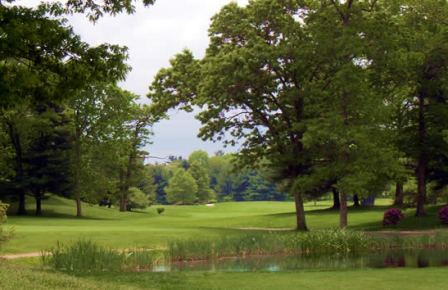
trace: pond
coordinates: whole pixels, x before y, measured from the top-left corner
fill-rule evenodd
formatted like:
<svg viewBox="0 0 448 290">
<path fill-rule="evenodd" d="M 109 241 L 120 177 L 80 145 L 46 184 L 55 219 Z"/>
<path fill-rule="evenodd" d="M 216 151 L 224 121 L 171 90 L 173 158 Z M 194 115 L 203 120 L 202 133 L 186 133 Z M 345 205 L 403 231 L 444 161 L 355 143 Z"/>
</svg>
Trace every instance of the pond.
<svg viewBox="0 0 448 290">
<path fill-rule="evenodd" d="M 263 271 L 272 272 L 315 269 L 317 270 L 334 269 L 385 268 L 408 267 L 416 268 L 435 267 L 448 267 L 448 249 L 425 249 L 423 250 L 393 250 L 378 252 L 365 253 L 358 255 L 307 256 L 261 256 L 241 258 L 227 258 L 218 260 L 187 262 L 178 262 L 170 264 L 154 266 L 153 271 L 158 272 L 201 271 L 222 272 L 242 272 Z"/>
</svg>

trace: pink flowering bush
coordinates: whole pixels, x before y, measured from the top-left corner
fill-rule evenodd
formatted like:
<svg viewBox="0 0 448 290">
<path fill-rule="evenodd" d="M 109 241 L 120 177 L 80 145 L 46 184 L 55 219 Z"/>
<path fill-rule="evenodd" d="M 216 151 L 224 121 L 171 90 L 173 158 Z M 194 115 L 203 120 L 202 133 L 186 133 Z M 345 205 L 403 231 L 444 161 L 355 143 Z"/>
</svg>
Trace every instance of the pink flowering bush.
<svg viewBox="0 0 448 290">
<path fill-rule="evenodd" d="M 448 205 L 443 207 L 439 210 L 438 215 L 440 220 L 442 224 L 447 224 L 448 226 Z"/>
<path fill-rule="evenodd" d="M 404 216 L 401 210 L 397 208 L 392 208 L 385 211 L 383 219 L 383 226 L 390 226 L 397 225 L 404 217 Z"/>
</svg>

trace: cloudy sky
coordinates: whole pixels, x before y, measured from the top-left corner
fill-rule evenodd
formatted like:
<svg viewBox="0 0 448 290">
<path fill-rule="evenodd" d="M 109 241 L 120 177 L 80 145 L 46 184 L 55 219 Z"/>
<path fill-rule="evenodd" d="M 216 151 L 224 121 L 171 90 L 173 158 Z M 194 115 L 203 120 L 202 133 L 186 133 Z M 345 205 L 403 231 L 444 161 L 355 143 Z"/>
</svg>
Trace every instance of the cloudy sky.
<svg viewBox="0 0 448 290">
<path fill-rule="evenodd" d="M 131 15 L 121 14 L 114 17 L 106 15 L 94 24 L 88 21 L 84 15 L 75 15 L 69 18 L 69 22 L 84 41 L 94 45 L 105 43 L 124 45 L 128 47 L 130 56 L 129 63 L 132 67 L 132 71 L 128 75 L 126 81 L 121 84 L 122 87 L 139 95 L 144 99 L 148 91 L 149 86 L 154 76 L 160 68 L 167 66 L 171 57 L 185 48 L 191 49 L 196 57 L 202 57 L 208 44 L 208 29 L 211 17 L 219 11 L 222 6 L 232 1 L 230 0 L 157 0 L 155 6 L 145 7 L 137 5 L 136 13 Z M 206 150 L 211 154 L 224 147 L 220 144 L 202 141 L 196 137 L 200 126 L 199 122 L 190 114 L 172 111 L 170 120 L 163 121 L 155 125 L 154 129 L 153 144 L 146 149 L 154 156 L 165 157 L 169 155 L 186 156 L 193 151 L 199 149 Z M 26 4 L 36 3 L 36 0 L 24 0 L 19 3 Z M 239 5 L 246 5 L 248 0 L 237 0 Z"/>
</svg>

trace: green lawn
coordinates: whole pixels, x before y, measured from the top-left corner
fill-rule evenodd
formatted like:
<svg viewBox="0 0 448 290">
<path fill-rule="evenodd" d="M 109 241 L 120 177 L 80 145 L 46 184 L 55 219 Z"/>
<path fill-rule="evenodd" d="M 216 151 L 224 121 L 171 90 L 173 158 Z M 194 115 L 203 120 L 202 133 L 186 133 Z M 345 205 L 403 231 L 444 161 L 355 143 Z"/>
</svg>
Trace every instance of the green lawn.
<svg viewBox="0 0 448 290">
<path fill-rule="evenodd" d="M 158 289 L 171 290 L 189 289 L 248 289 L 260 290 L 267 289 L 280 289 L 285 290 L 292 289 L 347 290 L 370 289 L 394 290 L 398 289 L 421 290 L 446 289 L 448 281 L 446 268 L 406 269 L 379 269 L 365 270 L 327 271 L 323 272 L 315 271 L 287 272 L 272 273 L 264 272 L 230 273 L 191 272 L 173 273 L 125 273 L 115 274 L 107 273 L 90 276 L 76 277 L 54 272 L 48 272 L 23 266 L 19 266 L 8 263 L 7 265 L 0 265 L 0 289 L 9 290 L 32 289 L 38 290 L 55 289 Z"/>
<path fill-rule="evenodd" d="M 259 228 L 294 228 L 294 206 L 292 202 L 258 202 L 220 203 L 213 207 L 199 206 L 165 206 L 166 210 L 162 215 L 158 215 L 154 206 L 143 212 L 121 213 L 116 210 L 84 204 L 85 218 L 74 218 L 74 202 L 55 196 L 44 202 L 44 217 L 9 217 L 8 226 L 14 228 L 15 237 L 2 248 L 3 253 L 13 253 L 38 251 L 52 247 L 59 241 L 67 242 L 83 238 L 87 238 L 112 247 L 120 248 L 143 247 L 163 247 L 169 239 L 216 237 L 228 234 L 235 234 Z M 274 273 L 264 272 L 215 272 L 131 273 L 105 273 L 80 276 L 74 276 L 41 269 L 40 258 L 16 260 L 12 262 L 0 261 L 0 289 L 167 289 L 293 289 L 347 290 L 362 289 L 405 289 L 410 290 L 445 289 L 448 282 L 446 268 L 407 269 L 373 269 L 330 271 L 290 271 Z M 384 210 L 390 206 L 390 200 L 378 200 L 378 206 L 370 209 L 350 209 L 349 222 L 353 229 L 375 230 L 382 229 L 381 222 Z M 308 222 L 311 229 L 331 228 L 338 226 L 338 213 L 327 209 L 330 205 L 329 201 L 306 204 Z M 396 229 L 423 229 L 440 227 L 436 215 L 437 207 L 428 207 L 430 215 L 422 219 L 414 218 L 412 210 L 406 210 L 406 220 Z"/>
<path fill-rule="evenodd" d="M 74 217 L 75 210 L 73 201 L 57 197 L 53 197 L 43 202 L 44 216 L 40 217 L 29 216 L 23 217 L 10 216 L 7 225 L 13 228 L 15 237 L 2 248 L 2 253 L 14 253 L 40 251 L 54 246 L 57 241 L 65 242 L 82 238 L 91 239 L 103 244 L 118 248 L 143 247 L 163 247 L 168 239 L 218 237 L 222 235 L 246 231 L 250 228 L 294 228 L 294 204 L 290 202 L 239 202 L 220 203 L 211 208 L 203 205 L 187 206 L 164 206 L 166 210 L 163 214 L 158 215 L 154 206 L 143 212 L 121 213 L 116 209 L 112 209 L 85 204 L 83 210 L 86 217 L 80 218 Z M 349 218 L 350 227 L 356 229 L 372 230 L 381 229 L 381 221 L 384 210 L 390 205 L 391 201 L 383 198 L 377 202 L 378 206 L 371 209 L 350 209 Z M 308 222 L 310 229 L 316 229 L 338 227 L 338 212 L 327 210 L 330 202 L 319 202 L 306 204 Z M 437 208 L 429 208 L 430 216 L 418 219 L 413 216 L 413 210 L 406 210 L 406 218 L 399 228 L 406 229 L 420 229 L 440 227 L 436 214 Z M 28 206 L 32 210 L 32 203 Z"/>
</svg>

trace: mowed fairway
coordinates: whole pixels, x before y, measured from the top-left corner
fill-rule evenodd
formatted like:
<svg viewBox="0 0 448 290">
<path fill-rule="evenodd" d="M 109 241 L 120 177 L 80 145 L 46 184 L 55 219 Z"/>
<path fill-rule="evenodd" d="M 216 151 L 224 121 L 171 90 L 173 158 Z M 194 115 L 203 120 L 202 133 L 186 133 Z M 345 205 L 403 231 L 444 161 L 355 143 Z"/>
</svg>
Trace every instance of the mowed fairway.
<svg viewBox="0 0 448 290">
<path fill-rule="evenodd" d="M 139 247 L 152 248 L 165 247 L 167 240 L 192 238 L 197 239 L 213 237 L 230 234 L 236 234 L 258 229 L 293 229 L 295 221 L 294 212 L 294 204 L 290 202 L 239 202 L 219 203 L 212 207 L 208 207 L 204 205 L 184 206 L 164 206 L 165 210 L 161 215 L 156 214 L 156 206 L 151 207 L 144 211 L 120 213 L 116 208 L 105 208 L 94 205 L 84 204 L 84 218 L 74 218 L 74 202 L 60 197 L 52 197 L 43 203 L 44 216 L 40 217 L 29 216 L 25 217 L 10 216 L 7 223 L 15 232 L 13 239 L 2 248 L 2 253 L 22 253 L 40 251 L 53 247 L 57 242 L 68 242 L 80 239 L 90 239 L 115 248 L 126 248 Z M 370 209 L 351 209 L 349 215 L 349 224 L 351 228 L 369 230 L 381 229 L 381 222 L 384 210 L 390 205 L 391 200 L 383 199 L 377 202 L 378 206 Z M 306 206 L 309 229 L 335 228 L 338 224 L 338 211 L 328 210 L 330 202 L 319 202 L 315 204 L 309 202 Z M 430 208 L 430 215 L 426 218 L 415 220 L 412 210 L 406 210 L 407 219 L 403 223 L 401 228 L 410 229 L 430 228 L 439 227 L 435 212 L 438 208 Z M 28 205 L 31 214 L 32 204 Z"/>
</svg>

